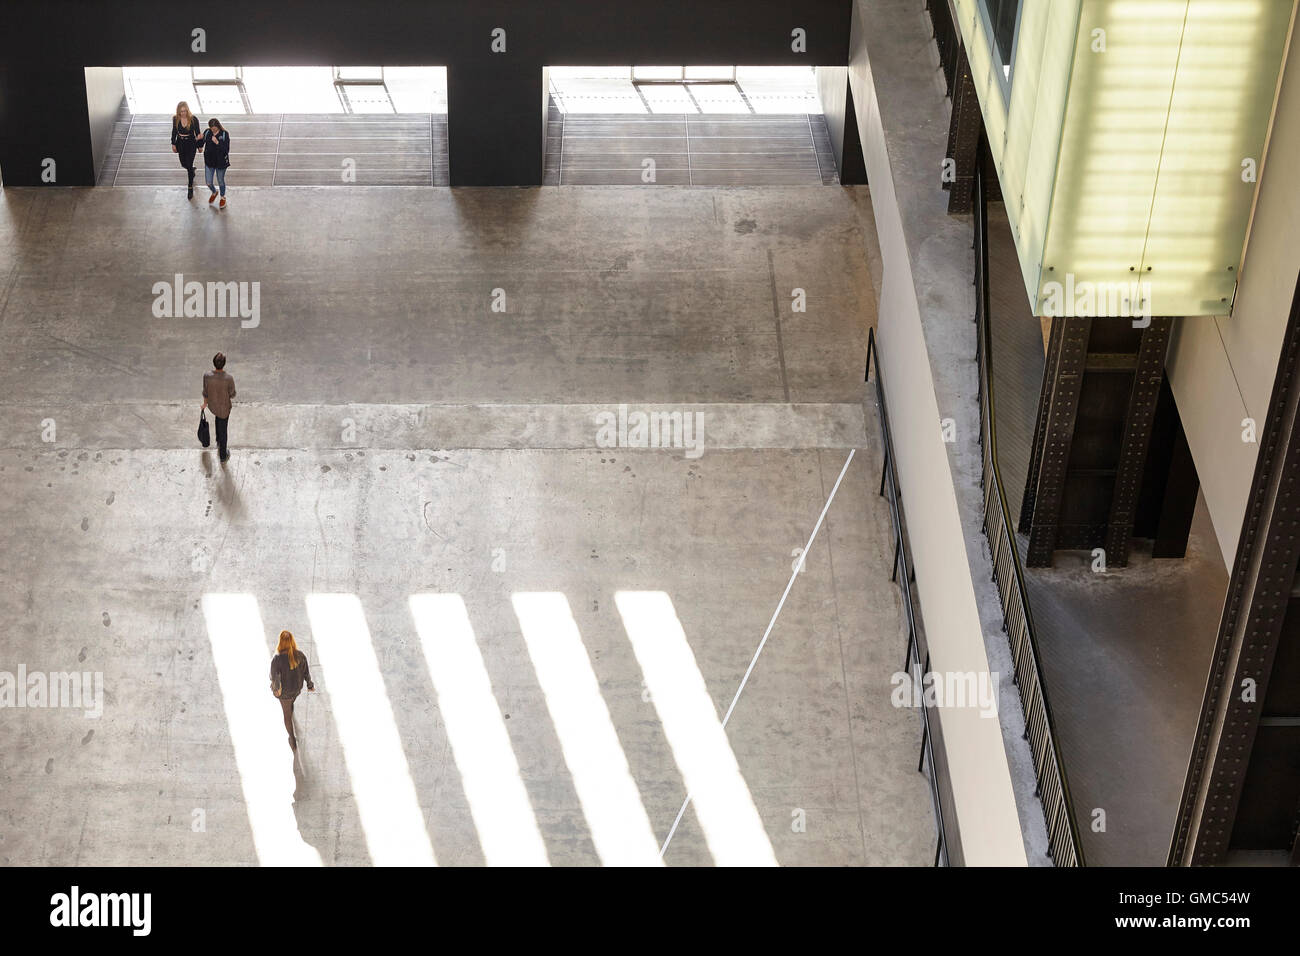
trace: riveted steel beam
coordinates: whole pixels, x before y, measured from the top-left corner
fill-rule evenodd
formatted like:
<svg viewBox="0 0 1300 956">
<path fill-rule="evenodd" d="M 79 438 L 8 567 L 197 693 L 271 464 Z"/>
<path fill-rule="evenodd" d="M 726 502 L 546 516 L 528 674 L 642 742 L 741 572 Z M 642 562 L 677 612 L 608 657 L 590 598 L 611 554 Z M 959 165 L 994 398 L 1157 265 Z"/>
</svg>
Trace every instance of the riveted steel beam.
<svg viewBox="0 0 1300 956">
<path fill-rule="evenodd" d="M 1169 317 L 1155 317 L 1142 332 L 1120 450 L 1105 537 L 1106 562 L 1111 567 L 1126 566 L 1157 405 L 1164 377 L 1164 368 L 1173 322 Z"/>
<path fill-rule="evenodd" d="M 948 142 L 947 156 L 952 162 L 954 177 L 944 179 L 944 187 L 949 189 L 948 213 L 953 214 L 969 213 L 972 208 L 975 177 L 980 160 L 979 145 L 983 129 L 983 117 L 964 47 L 959 53 L 952 91 L 952 109 Z"/>
<path fill-rule="evenodd" d="M 1287 326 L 1267 417 L 1262 430 L 1256 466 L 1182 796 L 1168 861 L 1172 866 L 1222 863 L 1231 845 L 1262 718 L 1274 664 L 1281 640 L 1300 641 L 1293 605 L 1297 565 L 1300 560 L 1300 288 L 1298 284 Z M 1281 782 L 1255 774 L 1252 787 L 1274 787 Z M 1294 852 L 1292 844 L 1275 848 Z"/>
<path fill-rule="evenodd" d="M 1057 543 L 1058 528 L 1087 357 L 1088 343 L 1093 319 L 1085 317 L 1061 317 L 1053 320 L 1054 331 L 1057 323 L 1061 323 L 1058 351 L 1052 366 L 1051 394 L 1041 444 L 1033 518 L 1030 530 L 1026 564 L 1032 567 L 1050 566 Z"/>
</svg>

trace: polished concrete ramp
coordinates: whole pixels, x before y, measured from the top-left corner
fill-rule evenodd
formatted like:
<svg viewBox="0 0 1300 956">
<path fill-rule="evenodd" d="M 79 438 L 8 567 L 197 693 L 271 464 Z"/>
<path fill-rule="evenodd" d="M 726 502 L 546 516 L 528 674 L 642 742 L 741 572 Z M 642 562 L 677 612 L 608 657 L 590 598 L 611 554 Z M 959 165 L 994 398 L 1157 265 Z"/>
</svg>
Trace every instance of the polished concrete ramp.
<svg viewBox="0 0 1300 956">
<path fill-rule="evenodd" d="M 0 337 L 7 389 L 0 399 L 0 670 L 103 674 L 102 717 L 72 707 L 9 709 L 0 724 L 0 864 L 653 863 L 690 786 L 696 795 L 665 855 L 666 863 L 930 864 L 936 841 L 926 779 L 916 771 L 919 717 L 889 700 L 905 641 L 887 506 L 877 494 L 881 442 L 860 374 L 873 297 L 852 190 L 394 190 L 359 186 L 352 190 L 251 188 L 221 215 L 185 202 L 175 188 L 5 191 L 0 197 Z M 182 281 L 260 282 L 257 317 L 159 317 L 157 285 Z M 282 627 L 298 635 L 318 688 L 297 701 L 298 759 L 294 761 L 266 677 L 271 644 Z M 226 466 L 195 443 L 200 374 L 223 348 L 239 388 Z M 614 427 L 625 409 L 692 422 L 692 441 L 637 448 Z M 724 736 L 718 726 L 792 576 L 795 581 Z M 851 452 L 853 456 L 801 573 L 793 568 Z M 789 312 L 789 289 L 807 289 L 808 312 Z"/>
<path fill-rule="evenodd" d="M 1227 578 L 1203 498 L 1198 505 L 1185 560 L 1150 558 L 1150 547 L 1132 549 L 1129 568 L 1098 574 L 1090 571 L 1091 555 L 1084 553 L 1058 553 L 1055 568 L 1029 570 L 1028 587 L 1044 670 L 1088 865 L 1165 865 L 1227 585 Z M 1091 830 L 1098 809 L 1105 812 L 1105 833 Z"/>
<path fill-rule="evenodd" d="M 821 114 L 775 115 L 720 114 L 598 114 L 562 113 L 553 107 L 549 115 L 545 183 L 549 185 L 825 185 L 839 181 L 825 120 Z M 647 160 L 653 160 L 653 180 L 647 180 Z"/>
<path fill-rule="evenodd" d="M 1198 504 L 1185 560 L 1151 558 L 1150 542 L 1134 543 L 1128 567 L 1095 574 L 1088 552 L 1056 552 L 1053 568 L 1027 570 L 1027 585 L 1049 705 L 1052 711 L 1088 865 L 1164 866 L 1227 586 L 1226 572 L 1203 499 Z M 989 216 L 990 309 L 999 461 L 1013 523 L 1019 520 L 1043 372 L 1044 346 L 1042 325 L 1030 312 L 1012 238 L 1002 204 L 993 204 Z M 1027 536 L 1017 536 L 1023 562 Z"/>
<path fill-rule="evenodd" d="M 448 185 L 447 116 L 428 114 L 383 115 L 379 114 L 266 114 L 219 117 L 232 136 L 231 167 L 227 174 L 228 187 L 270 186 L 397 185 Z M 100 185 L 161 187 L 185 184 L 185 175 L 170 147 L 171 116 L 154 114 L 134 114 L 120 146 L 115 138 L 101 172 Z M 202 154 L 195 158 L 199 181 L 203 175 Z M 205 125 L 210 116 L 199 116 Z"/>
</svg>

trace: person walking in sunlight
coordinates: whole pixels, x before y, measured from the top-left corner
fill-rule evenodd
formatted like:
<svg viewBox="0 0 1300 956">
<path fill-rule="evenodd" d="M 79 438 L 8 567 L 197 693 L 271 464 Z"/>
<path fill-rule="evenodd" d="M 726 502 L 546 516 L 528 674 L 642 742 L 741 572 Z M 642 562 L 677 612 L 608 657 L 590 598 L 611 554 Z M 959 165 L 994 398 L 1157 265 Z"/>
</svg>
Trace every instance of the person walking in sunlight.
<svg viewBox="0 0 1300 956">
<path fill-rule="evenodd" d="M 296 751 L 297 745 L 293 722 L 294 704 L 305 683 L 309 692 L 314 692 L 314 684 L 311 678 L 308 661 L 305 654 L 298 649 L 291 631 L 281 630 L 276 653 L 271 662 L 270 671 L 270 685 L 273 694 L 280 702 L 290 747 Z"/>
</svg>

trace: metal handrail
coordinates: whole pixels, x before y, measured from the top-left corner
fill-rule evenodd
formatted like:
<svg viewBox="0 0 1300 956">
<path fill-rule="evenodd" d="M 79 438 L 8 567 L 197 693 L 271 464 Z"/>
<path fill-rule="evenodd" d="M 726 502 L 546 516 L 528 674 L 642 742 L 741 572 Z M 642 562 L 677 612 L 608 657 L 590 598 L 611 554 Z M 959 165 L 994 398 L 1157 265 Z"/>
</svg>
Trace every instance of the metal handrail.
<svg viewBox="0 0 1300 956">
<path fill-rule="evenodd" d="M 1004 616 L 1003 630 L 1007 633 L 1013 656 L 1014 683 L 1018 685 L 1037 782 L 1036 794 L 1042 803 L 1048 835 L 1048 853 L 1057 866 L 1082 866 L 1086 864 L 1042 670 L 1025 577 L 1006 500 L 997 457 L 994 388 L 991 367 L 992 339 L 988 314 L 989 308 L 986 195 L 982 170 L 976 170 L 975 225 L 977 360 L 979 369 L 980 437 L 983 452 L 984 526 Z"/>
<path fill-rule="evenodd" d="M 874 358 L 877 372 L 875 384 L 878 417 L 882 436 L 883 461 L 880 496 L 889 491 L 888 500 L 895 536 L 895 548 L 891 579 L 899 584 L 908 623 L 908 637 L 903 668 L 910 676 L 913 662 L 921 669 L 921 677 L 930 668 L 928 651 L 922 666 L 915 606 L 911 585 L 915 580 L 915 571 L 911 563 L 904 529 L 900 490 L 898 485 L 892 439 L 874 330 L 869 328 L 865 381 L 870 381 L 870 373 Z M 928 758 L 930 769 L 928 779 L 938 834 L 934 866 L 950 862 L 948 834 L 939 787 L 940 764 L 936 763 L 933 745 L 934 736 L 930 721 L 929 707 L 922 703 L 922 741 L 918 772 L 922 771 Z"/>
</svg>

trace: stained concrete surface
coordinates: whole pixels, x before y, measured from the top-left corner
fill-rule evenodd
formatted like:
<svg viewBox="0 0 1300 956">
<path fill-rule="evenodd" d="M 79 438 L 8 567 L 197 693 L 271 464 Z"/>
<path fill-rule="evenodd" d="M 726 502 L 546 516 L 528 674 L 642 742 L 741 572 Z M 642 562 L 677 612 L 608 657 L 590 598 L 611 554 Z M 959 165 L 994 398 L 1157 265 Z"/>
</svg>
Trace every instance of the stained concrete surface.
<svg viewBox="0 0 1300 956">
<path fill-rule="evenodd" d="M 1089 866 L 1165 866 L 1190 757 L 1228 581 L 1203 497 L 1198 502 L 1185 559 L 1152 559 L 1149 543 L 1133 548 L 1128 568 L 1093 573 L 1090 553 L 1058 553 L 1053 569 L 1031 569 L 1026 576 L 1043 666 L 1084 849 Z"/>
<path fill-rule="evenodd" d="M 930 863 L 935 843 L 927 783 L 916 771 L 918 717 L 888 699 L 905 634 L 897 590 L 889 581 L 892 536 L 887 508 L 875 492 L 881 457 L 873 407 L 863 408 L 862 346 L 875 309 L 852 194 L 838 189 L 565 190 L 236 190 L 226 213 L 187 204 L 179 190 L 9 190 L 0 195 L 0 345 L 6 358 L 0 406 L 0 670 L 103 671 L 105 712 L 95 721 L 72 709 L 9 709 L 0 714 L 0 860 L 6 864 L 253 864 L 258 860 L 203 606 L 205 595 L 251 594 L 265 627 L 266 657 L 281 626 L 293 629 L 313 664 L 319 692 L 298 702 L 300 746 L 293 821 L 326 863 L 367 864 L 373 857 L 339 727 L 339 680 L 322 660 L 304 606 L 310 593 L 355 594 L 363 608 L 405 765 L 438 862 L 480 864 L 485 855 L 406 601 L 415 592 L 462 596 L 551 863 L 597 863 L 593 839 L 510 602 L 516 592 L 557 591 L 566 597 L 656 839 L 663 840 L 686 790 L 615 605 L 615 591 L 641 588 L 668 594 L 719 717 L 731 699 L 850 449 L 855 456 L 727 731 L 777 861 L 788 864 Z M 703 451 L 597 447 L 594 413 L 624 403 L 703 412 Z M 262 283 L 258 327 L 227 318 L 154 318 L 152 285 L 182 272 L 188 279 Z M 218 347 L 227 351 L 239 391 L 226 467 L 193 441 L 199 376 Z M 665 856 L 669 864 L 707 864 L 713 858 L 691 810 Z M 277 713 L 264 731 L 291 761 Z M 790 289 L 806 289 L 808 312 L 790 312 Z M 505 290 L 506 313 L 490 311 L 495 288 Z M 264 688 L 262 666 L 246 678 Z"/>
</svg>

